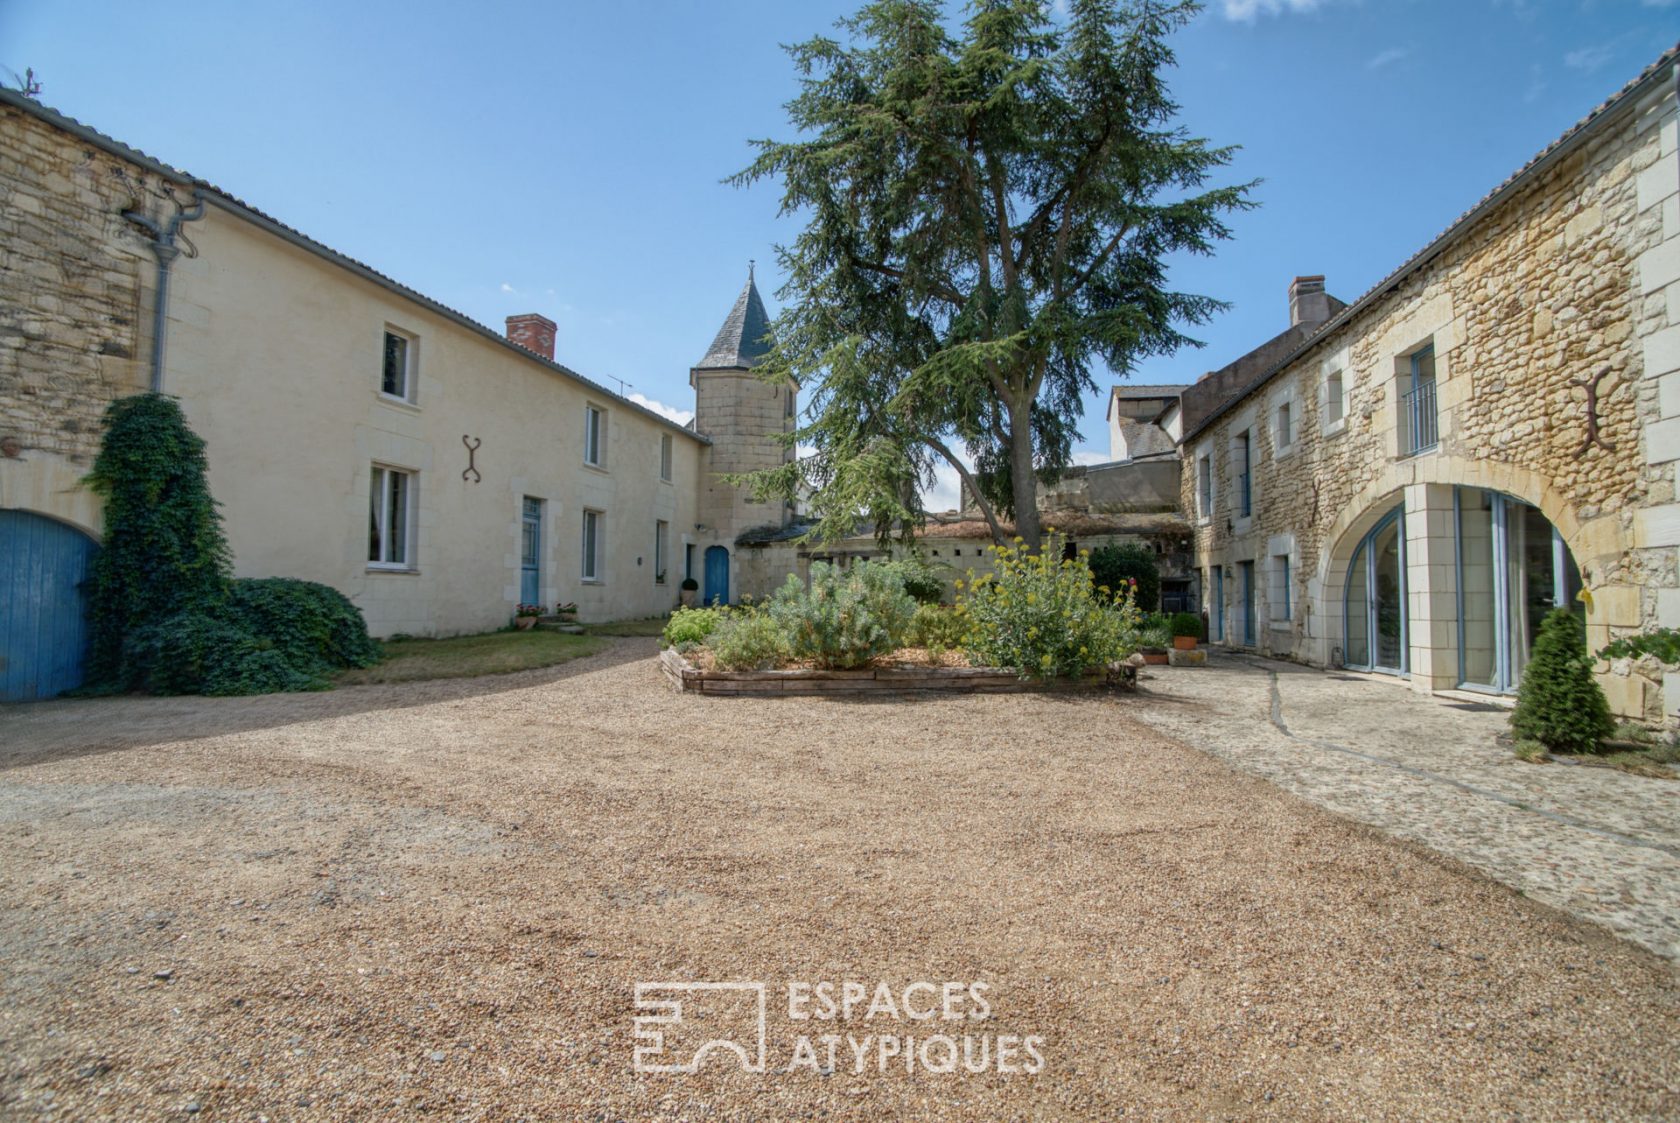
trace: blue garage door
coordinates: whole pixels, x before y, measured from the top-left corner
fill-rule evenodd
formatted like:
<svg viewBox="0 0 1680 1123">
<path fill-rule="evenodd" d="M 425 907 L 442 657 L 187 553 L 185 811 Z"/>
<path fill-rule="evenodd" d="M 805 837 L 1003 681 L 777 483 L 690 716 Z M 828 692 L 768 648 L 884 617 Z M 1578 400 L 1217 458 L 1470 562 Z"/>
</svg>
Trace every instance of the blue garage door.
<svg viewBox="0 0 1680 1123">
<path fill-rule="evenodd" d="M 88 640 L 82 584 L 89 576 L 97 544 L 76 528 L 36 514 L 15 510 L 0 510 L 0 701 L 11 702 L 50 698 L 82 684 Z"/>
</svg>

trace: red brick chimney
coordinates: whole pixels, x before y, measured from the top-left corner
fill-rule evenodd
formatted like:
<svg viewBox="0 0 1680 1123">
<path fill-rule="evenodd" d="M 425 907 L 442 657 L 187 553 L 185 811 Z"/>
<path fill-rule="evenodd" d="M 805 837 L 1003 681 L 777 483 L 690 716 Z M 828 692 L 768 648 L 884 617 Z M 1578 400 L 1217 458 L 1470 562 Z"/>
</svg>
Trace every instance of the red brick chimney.
<svg viewBox="0 0 1680 1123">
<path fill-rule="evenodd" d="M 530 313 L 506 317 L 506 336 L 512 342 L 550 361 L 554 359 L 557 326 L 555 322 L 539 314 Z"/>
</svg>

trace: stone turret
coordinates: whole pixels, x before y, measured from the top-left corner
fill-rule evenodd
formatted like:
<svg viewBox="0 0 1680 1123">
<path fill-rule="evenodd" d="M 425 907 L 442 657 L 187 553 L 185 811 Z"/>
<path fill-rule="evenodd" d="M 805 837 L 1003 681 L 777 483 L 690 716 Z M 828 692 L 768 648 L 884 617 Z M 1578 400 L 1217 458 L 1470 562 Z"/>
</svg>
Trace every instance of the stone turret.
<svg viewBox="0 0 1680 1123">
<path fill-rule="evenodd" d="M 770 350 L 770 321 L 750 268 L 747 282 L 704 357 L 691 370 L 690 381 L 696 396 L 695 430 L 713 442 L 703 455 L 703 477 L 699 508 L 700 539 L 733 548 L 735 539 L 743 530 L 785 526 L 792 520 L 792 506 L 778 501 L 754 502 L 748 490 L 725 483 L 722 475 L 773 468 L 793 460 L 794 450 L 777 439 L 796 427 L 797 387 L 792 384 L 767 384 L 753 374 Z"/>
</svg>

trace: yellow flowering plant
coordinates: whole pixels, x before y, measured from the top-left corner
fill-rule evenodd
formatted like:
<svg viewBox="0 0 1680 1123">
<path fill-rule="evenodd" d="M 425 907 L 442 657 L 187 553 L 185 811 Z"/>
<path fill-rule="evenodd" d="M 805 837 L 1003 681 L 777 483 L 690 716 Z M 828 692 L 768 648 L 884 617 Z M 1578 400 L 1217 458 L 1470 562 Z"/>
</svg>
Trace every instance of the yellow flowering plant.
<svg viewBox="0 0 1680 1123">
<path fill-rule="evenodd" d="M 1076 675 L 1129 654 L 1134 648 L 1141 615 L 1128 589 L 1117 596 L 1097 592 L 1085 553 L 1065 560 L 1063 536 L 1051 531 L 1038 554 L 1027 552 L 1020 543 L 992 547 L 993 573 L 976 575 L 972 569 L 959 591 L 958 607 L 968 620 L 964 646 L 970 661 L 978 665 L 1010 667 L 1027 677 L 1046 679 Z"/>
</svg>

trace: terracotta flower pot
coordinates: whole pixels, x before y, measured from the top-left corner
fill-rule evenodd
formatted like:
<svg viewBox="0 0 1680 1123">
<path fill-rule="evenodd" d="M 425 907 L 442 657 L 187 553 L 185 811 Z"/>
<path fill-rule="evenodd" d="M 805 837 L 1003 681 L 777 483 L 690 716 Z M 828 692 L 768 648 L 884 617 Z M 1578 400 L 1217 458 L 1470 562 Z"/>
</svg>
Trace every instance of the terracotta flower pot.
<svg viewBox="0 0 1680 1123">
<path fill-rule="evenodd" d="M 515 627 L 520 630 L 531 630 L 537 622 L 537 618 L 533 616 L 517 616 L 514 619 Z"/>
<path fill-rule="evenodd" d="M 1198 644 L 1197 638 L 1193 636 L 1174 636 L 1174 647 L 1178 650 L 1194 650 Z"/>
<path fill-rule="evenodd" d="M 1144 650 L 1142 654 L 1146 665 L 1153 665 L 1157 666 L 1168 665 L 1169 658 L 1165 650 Z"/>
</svg>

